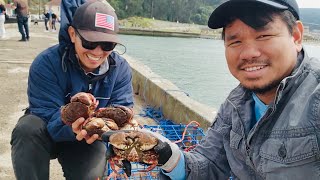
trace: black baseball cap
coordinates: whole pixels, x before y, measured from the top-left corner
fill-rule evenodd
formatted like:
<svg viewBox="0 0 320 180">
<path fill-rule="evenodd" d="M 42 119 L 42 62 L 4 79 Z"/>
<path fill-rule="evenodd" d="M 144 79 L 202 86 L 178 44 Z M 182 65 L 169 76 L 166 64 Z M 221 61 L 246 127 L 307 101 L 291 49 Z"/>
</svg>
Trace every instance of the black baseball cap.
<svg viewBox="0 0 320 180">
<path fill-rule="evenodd" d="M 218 6 L 212 13 L 209 19 L 208 24 L 209 28 L 216 29 L 224 27 L 229 17 L 232 12 L 232 9 L 237 9 L 237 7 L 241 5 L 243 7 L 246 3 L 251 5 L 255 3 L 258 5 L 269 6 L 269 7 L 281 10 L 289 10 L 294 16 L 298 20 L 300 19 L 299 10 L 298 4 L 297 4 L 296 0 L 227 0 Z"/>
<path fill-rule="evenodd" d="M 114 9 L 109 3 L 104 0 L 90 0 L 78 7 L 73 17 L 73 22 L 72 20 L 71 26 L 77 29 L 77 30 L 84 39 L 91 42 L 110 42 L 121 43 L 117 34 L 119 30 L 118 19 Z"/>
</svg>

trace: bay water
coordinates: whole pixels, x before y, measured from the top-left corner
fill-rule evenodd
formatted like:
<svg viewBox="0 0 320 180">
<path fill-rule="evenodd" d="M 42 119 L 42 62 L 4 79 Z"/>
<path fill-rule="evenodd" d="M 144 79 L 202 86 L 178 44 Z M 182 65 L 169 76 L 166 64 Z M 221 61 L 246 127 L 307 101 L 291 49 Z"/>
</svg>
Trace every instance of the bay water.
<svg viewBox="0 0 320 180">
<path fill-rule="evenodd" d="M 147 36 L 121 35 L 120 38 L 127 49 L 126 54 L 148 66 L 157 74 L 169 80 L 192 98 L 202 103 L 218 109 L 221 103 L 223 103 L 231 90 L 237 86 L 239 82 L 231 75 L 228 69 L 225 58 L 223 41 L 219 40 L 195 38 L 159 37 Z M 320 43 L 305 43 L 304 47 L 310 57 L 316 57 L 320 60 Z"/>
</svg>

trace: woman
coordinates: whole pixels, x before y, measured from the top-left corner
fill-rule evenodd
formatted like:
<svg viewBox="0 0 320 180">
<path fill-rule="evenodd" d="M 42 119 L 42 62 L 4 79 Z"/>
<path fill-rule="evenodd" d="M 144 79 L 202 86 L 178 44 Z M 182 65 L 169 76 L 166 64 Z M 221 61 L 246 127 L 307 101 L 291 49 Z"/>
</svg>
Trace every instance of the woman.
<svg viewBox="0 0 320 180">
<path fill-rule="evenodd" d="M 0 0 L 0 39 L 6 38 L 5 37 L 5 29 L 4 25 L 5 19 L 5 14 L 6 10 L 5 8 L 5 4 L 3 0 Z"/>
</svg>

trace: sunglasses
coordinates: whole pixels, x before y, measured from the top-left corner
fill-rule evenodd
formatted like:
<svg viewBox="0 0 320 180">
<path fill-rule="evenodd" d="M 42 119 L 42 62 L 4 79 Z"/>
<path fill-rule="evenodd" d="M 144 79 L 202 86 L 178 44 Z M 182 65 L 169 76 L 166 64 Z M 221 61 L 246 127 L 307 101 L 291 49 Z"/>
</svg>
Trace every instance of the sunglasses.
<svg viewBox="0 0 320 180">
<path fill-rule="evenodd" d="M 115 47 L 117 44 L 118 43 L 110 42 L 92 42 L 88 41 L 81 36 L 77 29 L 75 29 L 77 36 L 81 39 L 82 45 L 82 47 L 89 50 L 93 50 L 98 46 L 100 46 L 103 51 L 112 51 Z"/>
</svg>

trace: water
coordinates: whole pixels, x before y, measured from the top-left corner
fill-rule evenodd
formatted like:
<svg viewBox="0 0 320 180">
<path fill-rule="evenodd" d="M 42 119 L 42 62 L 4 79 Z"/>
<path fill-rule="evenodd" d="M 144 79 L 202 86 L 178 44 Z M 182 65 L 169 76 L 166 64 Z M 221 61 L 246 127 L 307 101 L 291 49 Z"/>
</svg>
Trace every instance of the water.
<svg viewBox="0 0 320 180">
<path fill-rule="evenodd" d="M 185 92 L 192 98 L 202 103 L 218 109 L 229 93 L 238 83 L 238 82 L 229 72 L 225 59 L 223 41 L 219 40 L 192 38 L 158 37 L 143 36 L 121 35 L 121 39 L 126 46 L 128 55 L 142 62 L 151 68 L 155 73 L 172 82 Z M 307 44 L 306 47 L 309 56 L 317 56 L 320 60 L 320 44 Z"/>
</svg>

